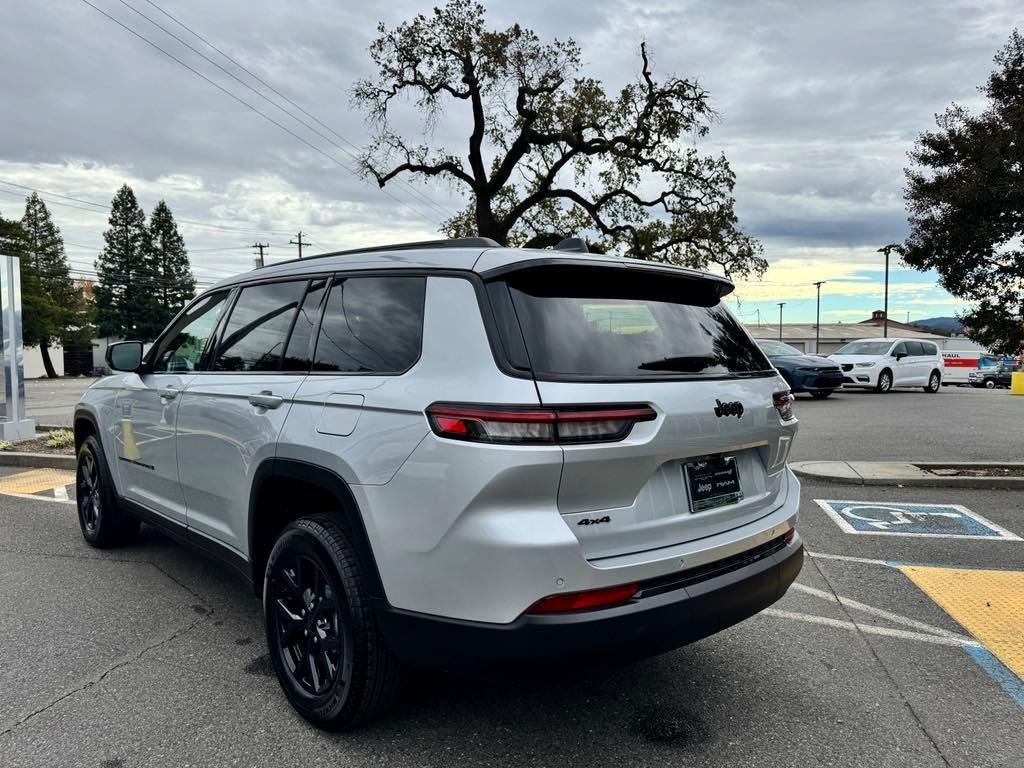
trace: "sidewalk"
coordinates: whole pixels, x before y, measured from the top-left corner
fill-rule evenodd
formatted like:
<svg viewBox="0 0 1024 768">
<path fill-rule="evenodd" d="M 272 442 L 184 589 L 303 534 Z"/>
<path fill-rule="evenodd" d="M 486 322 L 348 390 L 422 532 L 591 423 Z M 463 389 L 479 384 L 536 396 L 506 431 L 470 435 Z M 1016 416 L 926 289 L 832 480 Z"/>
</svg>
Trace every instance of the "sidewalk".
<svg viewBox="0 0 1024 768">
<path fill-rule="evenodd" d="M 821 461 L 791 462 L 790 467 L 798 476 L 844 484 L 879 486 L 916 486 L 978 488 L 1007 488 L 1024 489 L 1024 476 L 1020 475 L 988 477 L 957 473 L 961 470 L 978 470 L 1007 469 L 1019 472 L 1024 469 L 1024 462 L 913 462 Z"/>
</svg>

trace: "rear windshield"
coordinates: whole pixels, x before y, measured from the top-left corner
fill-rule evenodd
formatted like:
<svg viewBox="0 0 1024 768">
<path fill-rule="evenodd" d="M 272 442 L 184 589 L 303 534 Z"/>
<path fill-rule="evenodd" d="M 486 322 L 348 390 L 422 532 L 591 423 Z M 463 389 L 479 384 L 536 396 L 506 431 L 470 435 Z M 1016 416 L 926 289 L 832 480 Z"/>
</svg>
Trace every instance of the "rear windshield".
<svg viewBox="0 0 1024 768">
<path fill-rule="evenodd" d="M 888 352 L 893 342 L 858 341 L 849 343 L 840 348 L 835 354 L 850 355 L 882 355 Z"/>
<path fill-rule="evenodd" d="M 771 371 L 771 364 L 730 312 L 721 304 L 714 287 L 705 281 L 603 268 L 548 268 L 518 273 L 506 279 L 507 291 L 525 343 L 529 364 L 537 376 L 601 379 L 635 379 L 683 376 L 751 375 Z M 516 332 L 506 323 L 504 334 Z M 504 339 L 506 348 L 515 345 Z"/>
</svg>

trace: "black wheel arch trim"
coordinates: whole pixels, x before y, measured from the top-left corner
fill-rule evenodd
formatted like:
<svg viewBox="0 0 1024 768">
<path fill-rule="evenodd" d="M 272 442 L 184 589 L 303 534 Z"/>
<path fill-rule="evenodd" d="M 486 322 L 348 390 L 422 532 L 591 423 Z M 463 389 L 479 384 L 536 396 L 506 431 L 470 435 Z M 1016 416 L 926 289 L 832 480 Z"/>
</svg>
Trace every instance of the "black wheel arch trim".
<svg viewBox="0 0 1024 768">
<path fill-rule="evenodd" d="M 340 517 L 351 537 L 351 542 L 361 563 L 365 566 L 368 591 L 368 595 L 374 602 L 385 601 L 385 593 L 360 508 L 346 481 L 335 472 L 320 466 L 299 460 L 274 457 L 263 461 L 254 474 L 249 500 L 248 540 L 250 556 L 249 565 L 249 578 L 258 594 L 262 589 L 263 573 L 255 573 L 258 561 L 252 557 L 256 540 L 259 494 L 263 485 L 271 480 L 290 479 L 313 485 L 340 501 L 338 509 L 332 511 Z"/>
<path fill-rule="evenodd" d="M 81 434 L 77 427 L 79 421 L 85 421 L 89 422 L 98 441 L 102 442 L 100 436 L 100 431 L 97 419 L 93 413 L 86 408 L 76 407 L 74 412 L 72 425 L 75 435 L 75 446 L 76 456 L 83 440 L 80 435 Z"/>
</svg>

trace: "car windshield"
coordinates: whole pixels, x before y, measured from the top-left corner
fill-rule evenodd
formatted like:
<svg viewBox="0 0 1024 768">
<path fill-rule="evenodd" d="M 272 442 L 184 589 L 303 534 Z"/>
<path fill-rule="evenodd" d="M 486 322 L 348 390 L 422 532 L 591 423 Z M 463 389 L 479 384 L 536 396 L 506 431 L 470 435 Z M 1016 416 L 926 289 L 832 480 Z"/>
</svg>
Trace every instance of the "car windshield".
<svg viewBox="0 0 1024 768">
<path fill-rule="evenodd" d="M 867 341 L 857 341 L 846 344 L 833 354 L 846 355 L 870 355 L 874 356 L 886 354 L 892 345 L 892 342 Z"/>
<path fill-rule="evenodd" d="M 802 356 L 804 353 L 789 345 L 778 341 L 768 340 L 756 340 L 758 345 L 768 357 L 793 356 Z"/>
</svg>

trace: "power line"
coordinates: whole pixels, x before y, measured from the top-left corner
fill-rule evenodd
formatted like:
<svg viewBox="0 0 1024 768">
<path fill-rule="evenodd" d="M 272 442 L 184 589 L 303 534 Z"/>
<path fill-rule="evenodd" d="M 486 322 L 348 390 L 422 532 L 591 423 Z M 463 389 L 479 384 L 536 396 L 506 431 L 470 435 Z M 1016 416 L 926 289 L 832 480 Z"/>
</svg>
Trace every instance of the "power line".
<svg viewBox="0 0 1024 768">
<path fill-rule="evenodd" d="M 241 70 L 277 96 L 335 136 L 357 152 L 361 152 L 362 148 L 352 142 L 290 98 L 278 90 L 210 41 L 151 0 L 144 0 L 148 4 Z M 279 109 L 300 122 L 358 162 L 358 156 L 319 133 L 259 92 L 197 51 L 195 52 L 243 85 L 256 93 Z M 395 179 L 405 184 L 407 191 L 446 217 L 451 214 L 405 179 Z M 119 0 L 124 4 L 194 51 L 196 50 L 122 0 Z"/>
<path fill-rule="evenodd" d="M 166 50 L 123 22 L 107 13 L 88 0 L 80 0 L 85 4 L 161 53 L 174 61 L 217 89 L 301 142 L 328 160 L 350 173 L 355 173 L 338 159 L 243 99 Z M 430 217 L 415 208 L 408 203 L 395 197 L 382 188 L 381 190 L 397 203 L 416 213 L 427 221 L 432 223 Z"/>
<path fill-rule="evenodd" d="M 69 200 L 100 209 L 92 212 L 107 214 L 111 207 L 110 203 L 105 204 L 61 194 L 37 189 L 29 186 L 16 183 L 0 178 L 0 183 L 26 190 L 41 195 Z M 174 217 L 176 222 L 213 229 L 251 234 L 278 234 L 285 235 L 289 233 L 284 230 L 265 230 L 233 227 Z M 91 210 L 53 201 L 43 201 L 53 205 L 64 205 L 82 210 Z M 0 189 L 0 191 L 23 198 L 22 194 L 7 190 Z"/>
</svg>

